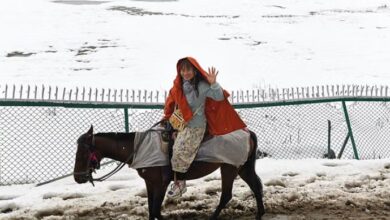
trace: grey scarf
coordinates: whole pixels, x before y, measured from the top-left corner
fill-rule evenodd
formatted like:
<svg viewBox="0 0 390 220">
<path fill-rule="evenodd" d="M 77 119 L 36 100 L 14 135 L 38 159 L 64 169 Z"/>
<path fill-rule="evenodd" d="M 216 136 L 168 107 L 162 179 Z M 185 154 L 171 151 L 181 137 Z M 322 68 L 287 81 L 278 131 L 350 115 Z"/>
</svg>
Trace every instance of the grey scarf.
<svg viewBox="0 0 390 220">
<path fill-rule="evenodd" d="M 183 91 L 186 97 L 188 104 L 190 104 L 190 105 L 195 101 L 196 97 L 196 95 L 194 87 L 189 80 L 184 80 L 183 87 Z"/>
</svg>

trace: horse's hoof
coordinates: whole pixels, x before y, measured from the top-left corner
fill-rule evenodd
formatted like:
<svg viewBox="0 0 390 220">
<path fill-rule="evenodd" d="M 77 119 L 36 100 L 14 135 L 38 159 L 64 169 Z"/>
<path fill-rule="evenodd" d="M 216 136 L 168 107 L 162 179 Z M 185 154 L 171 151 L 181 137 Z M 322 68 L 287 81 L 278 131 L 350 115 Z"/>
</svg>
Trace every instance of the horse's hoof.
<svg viewBox="0 0 390 220">
<path fill-rule="evenodd" d="M 210 217 L 209 220 L 217 220 L 217 216 L 214 216 L 214 215 Z"/>
</svg>

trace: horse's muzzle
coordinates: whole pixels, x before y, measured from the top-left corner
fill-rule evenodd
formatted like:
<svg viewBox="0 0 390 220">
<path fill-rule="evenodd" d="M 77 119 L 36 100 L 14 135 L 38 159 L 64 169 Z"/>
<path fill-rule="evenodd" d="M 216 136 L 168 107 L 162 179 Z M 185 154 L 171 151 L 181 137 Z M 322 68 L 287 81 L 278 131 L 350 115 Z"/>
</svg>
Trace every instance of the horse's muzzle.
<svg viewBox="0 0 390 220">
<path fill-rule="evenodd" d="M 75 182 L 77 182 L 79 184 L 85 183 L 89 181 L 90 180 L 90 176 L 92 172 L 93 171 L 89 171 L 89 173 L 84 172 L 82 173 L 74 173 L 73 177 L 74 177 Z"/>
</svg>

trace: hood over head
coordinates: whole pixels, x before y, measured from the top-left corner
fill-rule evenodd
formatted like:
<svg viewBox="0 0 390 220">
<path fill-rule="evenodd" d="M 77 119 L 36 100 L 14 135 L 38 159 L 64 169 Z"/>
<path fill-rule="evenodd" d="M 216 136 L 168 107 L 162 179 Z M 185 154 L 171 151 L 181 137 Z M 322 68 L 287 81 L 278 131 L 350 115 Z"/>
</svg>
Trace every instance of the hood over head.
<svg viewBox="0 0 390 220">
<path fill-rule="evenodd" d="M 182 82 L 182 78 L 180 74 L 180 65 L 184 60 L 188 60 L 198 71 L 201 76 L 205 81 L 209 83 L 207 79 L 207 73 L 200 65 L 195 58 L 191 57 L 186 57 L 179 59 L 176 66 L 177 68 L 177 75 L 174 81 L 175 86 L 177 86 L 181 88 L 182 86 L 181 87 Z"/>
</svg>

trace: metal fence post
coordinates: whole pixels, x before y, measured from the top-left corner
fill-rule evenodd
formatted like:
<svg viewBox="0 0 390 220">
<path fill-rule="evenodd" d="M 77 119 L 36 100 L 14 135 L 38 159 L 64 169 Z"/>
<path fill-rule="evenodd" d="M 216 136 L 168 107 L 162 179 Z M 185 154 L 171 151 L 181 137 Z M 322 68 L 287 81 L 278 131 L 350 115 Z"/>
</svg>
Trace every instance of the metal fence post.
<svg viewBox="0 0 390 220">
<path fill-rule="evenodd" d="M 355 158 L 359 160 L 359 158 L 355 142 L 353 135 L 353 134 L 350 121 L 347 109 L 345 102 L 346 101 L 342 101 L 343 108 L 348 129 L 349 136 L 351 140 L 352 146 L 354 152 Z"/>
<path fill-rule="evenodd" d="M 337 157 L 337 159 L 340 159 L 341 158 L 347 143 L 349 138 L 350 138 L 350 136 L 348 133 L 343 143 L 342 148 L 341 148 Z"/>
<path fill-rule="evenodd" d="M 332 121 L 328 120 L 328 158 L 330 158 L 331 150 L 331 122 Z"/>
<path fill-rule="evenodd" d="M 128 112 L 128 108 L 124 108 L 124 115 L 125 119 L 124 117 L 125 121 L 124 119 L 125 123 L 125 132 L 128 133 L 129 133 L 129 127 Z"/>
</svg>

